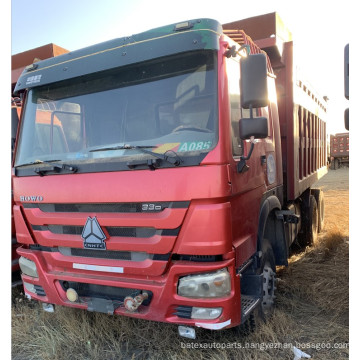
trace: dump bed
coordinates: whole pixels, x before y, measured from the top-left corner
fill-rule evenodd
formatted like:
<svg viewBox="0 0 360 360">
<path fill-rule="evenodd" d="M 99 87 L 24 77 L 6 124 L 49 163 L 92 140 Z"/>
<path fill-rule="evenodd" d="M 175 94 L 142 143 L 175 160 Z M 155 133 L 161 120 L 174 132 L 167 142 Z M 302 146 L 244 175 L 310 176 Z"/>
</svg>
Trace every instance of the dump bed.
<svg viewBox="0 0 360 360">
<path fill-rule="evenodd" d="M 330 138 L 330 156 L 335 158 L 344 157 L 348 157 L 349 155 L 349 133 L 337 133 L 339 134 L 331 135 Z"/>
<path fill-rule="evenodd" d="M 283 174 L 284 182 L 284 197 L 288 200 L 294 200 L 327 172 L 326 134 L 326 124 L 324 120 L 326 113 L 325 103 L 295 70 L 294 62 L 292 34 L 285 26 L 277 13 L 271 13 L 230 23 L 223 24 L 223 28 L 228 36 L 232 37 L 232 31 L 244 30 L 260 48 L 266 51 L 270 59 L 272 67 L 276 76 L 276 84 L 281 137 Z"/>
<path fill-rule="evenodd" d="M 38 61 L 54 57 L 69 52 L 69 51 L 57 45 L 53 44 L 48 44 L 43 46 L 39 47 L 23 52 L 16 54 L 12 56 L 12 70 L 11 74 L 12 88 L 12 93 L 16 83 L 23 71 L 26 66 Z"/>
</svg>

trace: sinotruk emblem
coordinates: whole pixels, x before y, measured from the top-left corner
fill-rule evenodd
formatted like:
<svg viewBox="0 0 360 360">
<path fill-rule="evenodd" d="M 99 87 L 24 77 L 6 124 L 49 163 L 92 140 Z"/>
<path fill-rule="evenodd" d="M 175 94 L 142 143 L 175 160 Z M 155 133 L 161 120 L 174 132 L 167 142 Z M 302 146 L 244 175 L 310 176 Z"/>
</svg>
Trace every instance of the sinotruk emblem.
<svg viewBox="0 0 360 360">
<path fill-rule="evenodd" d="M 106 245 L 104 241 L 106 237 L 99 224 L 95 216 L 94 218 L 89 217 L 88 218 L 83 229 L 81 237 L 83 238 L 84 242 L 84 248 L 93 249 L 101 249 L 105 250 L 106 249 Z"/>
</svg>

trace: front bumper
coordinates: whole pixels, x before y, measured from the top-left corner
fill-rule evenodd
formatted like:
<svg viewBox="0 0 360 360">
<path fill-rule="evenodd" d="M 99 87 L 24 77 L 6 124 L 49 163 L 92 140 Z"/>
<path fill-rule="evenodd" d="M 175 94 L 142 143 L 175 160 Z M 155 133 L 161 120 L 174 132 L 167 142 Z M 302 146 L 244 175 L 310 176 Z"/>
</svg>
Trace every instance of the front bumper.
<svg viewBox="0 0 360 360">
<path fill-rule="evenodd" d="M 19 248 L 17 253 L 35 262 L 39 277 L 35 278 L 22 274 L 22 280 L 27 283 L 33 284 L 35 288 L 40 290 L 35 293 L 24 290 L 27 295 L 36 300 L 57 305 L 73 307 L 83 309 L 92 310 L 92 305 L 96 299 L 94 292 L 84 293 L 79 302 L 72 302 L 67 299 L 63 283 L 78 284 L 80 288 L 103 288 L 109 290 L 118 288 L 120 292 L 130 288 L 129 293 L 135 291 L 145 291 L 151 294 L 150 301 L 146 302 L 133 312 L 127 311 L 120 301 L 112 312 L 116 315 L 122 315 L 144 319 L 190 326 L 196 326 L 214 330 L 239 325 L 241 320 L 240 287 L 240 279 L 235 270 L 235 258 L 216 262 L 202 263 L 187 261 L 173 261 L 166 272 L 160 276 L 132 275 L 95 271 L 80 269 L 75 269 L 71 272 L 51 267 L 50 254 L 23 248 Z M 191 274 L 212 272 L 227 267 L 231 277 L 231 293 L 227 296 L 222 298 L 196 299 L 185 298 L 177 294 L 177 286 L 179 277 Z M 216 320 L 201 320 L 186 318 L 178 310 L 193 307 L 219 307 L 223 309 L 222 313 Z"/>
</svg>

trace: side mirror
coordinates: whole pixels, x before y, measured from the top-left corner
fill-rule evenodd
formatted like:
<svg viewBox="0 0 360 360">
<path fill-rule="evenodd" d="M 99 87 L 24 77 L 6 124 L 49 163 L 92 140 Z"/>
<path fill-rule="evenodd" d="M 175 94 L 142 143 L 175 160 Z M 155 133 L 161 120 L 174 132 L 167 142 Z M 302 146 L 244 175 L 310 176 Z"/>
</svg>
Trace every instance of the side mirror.
<svg viewBox="0 0 360 360">
<path fill-rule="evenodd" d="M 344 49 L 344 94 L 346 99 L 349 100 L 349 44 L 347 44 Z M 349 130 L 349 109 L 348 107 L 345 111 L 344 116 L 344 122 L 346 130 Z"/>
<path fill-rule="evenodd" d="M 261 53 L 262 54 L 254 54 L 240 59 L 240 69 L 241 77 L 240 81 L 241 103 L 242 108 L 250 109 L 250 118 L 242 118 L 239 122 L 239 135 L 242 140 L 251 139 L 251 146 L 247 156 L 241 156 L 240 161 L 237 166 L 237 170 L 240 174 L 246 171 L 250 168 L 245 162 L 250 159 L 254 148 L 254 138 L 266 138 L 268 135 L 268 123 L 266 117 L 253 118 L 253 108 L 258 108 L 268 106 L 267 70 L 266 55 Z"/>
<path fill-rule="evenodd" d="M 11 110 L 11 149 L 12 153 L 11 156 L 13 156 L 13 154 L 15 146 L 17 131 L 18 126 L 19 122 L 19 118 L 18 114 L 17 109 L 16 107 L 12 107 Z M 11 158 L 12 160 L 12 157 Z"/>
<path fill-rule="evenodd" d="M 241 101 L 242 107 L 246 109 L 263 107 L 268 105 L 267 73 L 266 54 L 254 54 L 240 59 L 240 65 L 241 77 L 240 81 Z"/>
<path fill-rule="evenodd" d="M 17 131 L 19 120 L 18 112 L 16 107 L 12 107 L 11 110 L 11 138 L 14 139 L 16 138 Z"/>
<path fill-rule="evenodd" d="M 238 173 L 243 173 L 249 169 L 249 167 L 245 162 L 250 159 L 254 148 L 254 139 L 265 138 L 268 136 L 268 123 L 267 118 L 263 117 L 254 118 L 243 118 L 239 120 L 239 137 L 243 140 L 251 139 L 251 146 L 249 152 L 246 156 L 241 156 L 240 161 L 237 166 Z"/>
<path fill-rule="evenodd" d="M 347 44 L 344 49 L 344 94 L 345 98 L 349 100 L 349 44 Z"/>
<path fill-rule="evenodd" d="M 240 119 L 239 124 L 239 135 L 242 140 L 246 140 L 251 138 L 252 136 L 256 139 L 262 139 L 268 137 L 268 122 L 267 118 L 263 117 L 258 117 L 256 118 L 246 118 Z"/>
<path fill-rule="evenodd" d="M 345 129 L 348 130 L 349 130 L 349 108 L 346 108 L 344 114 L 344 121 Z"/>
</svg>

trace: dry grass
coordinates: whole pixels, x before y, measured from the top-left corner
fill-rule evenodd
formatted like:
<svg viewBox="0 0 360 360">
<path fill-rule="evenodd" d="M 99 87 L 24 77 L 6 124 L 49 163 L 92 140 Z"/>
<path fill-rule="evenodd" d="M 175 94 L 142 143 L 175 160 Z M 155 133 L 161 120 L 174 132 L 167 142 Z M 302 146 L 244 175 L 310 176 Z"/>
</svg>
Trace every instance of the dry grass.
<svg viewBox="0 0 360 360">
<path fill-rule="evenodd" d="M 348 349 L 322 349 L 321 346 L 332 346 L 339 343 L 347 343 L 349 338 L 348 249 L 348 189 L 344 188 L 331 190 L 330 176 L 340 176 L 331 172 L 327 176 L 324 187 L 326 206 L 326 224 L 323 234 L 314 246 L 292 256 L 287 267 L 278 268 L 278 286 L 277 305 L 272 321 L 261 325 L 258 331 L 249 335 L 239 334 L 233 331 L 219 332 L 196 331 L 201 340 L 192 341 L 178 337 L 176 326 L 122 317 L 115 317 L 68 308 L 57 307 L 54 314 L 45 313 L 37 302 L 29 302 L 18 289 L 13 292 L 12 319 L 12 359 L 17 360 L 27 359 L 55 360 L 76 359 L 82 360 L 133 359 L 171 359 L 175 360 L 190 359 L 245 359 L 293 359 L 294 355 L 287 344 L 306 344 L 317 348 L 302 349 L 314 359 L 334 359 L 339 360 L 349 358 Z M 240 349 L 239 345 L 257 347 L 249 349 Z M 200 349 L 195 346 L 209 347 Z M 336 202 L 336 209 L 332 208 Z"/>
</svg>

